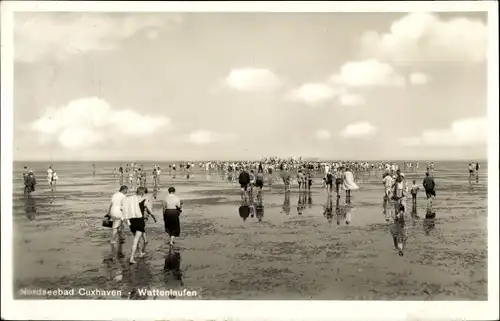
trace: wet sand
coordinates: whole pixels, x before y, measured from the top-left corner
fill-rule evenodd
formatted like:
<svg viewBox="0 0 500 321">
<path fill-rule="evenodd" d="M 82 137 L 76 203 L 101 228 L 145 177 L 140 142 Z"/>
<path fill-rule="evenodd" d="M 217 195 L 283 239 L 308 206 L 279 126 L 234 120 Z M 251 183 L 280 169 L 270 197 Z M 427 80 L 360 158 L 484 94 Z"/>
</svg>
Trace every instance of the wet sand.
<svg viewBox="0 0 500 321">
<path fill-rule="evenodd" d="M 263 189 L 264 216 L 261 223 L 255 216 L 243 221 L 239 214 L 240 196 L 236 183 L 229 183 L 217 175 L 206 175 L 205 171 L 194 173 L 188 181 L 183 174 L 173 179 L 163 170 L 161 199 L 169 185 L 174 185 L 185 202 L 181 220 L 181 236 L 175 245 L 181 256 L 180 265 L 184 287 L 199 292 L 198 299 L 297 299 L 332 300 L 487 300 L 487 179 L 483 168 L 478 182 L 469 185 L 465 171 L 450 169 L 435 173 L 438 196 L 434 204 L 436 220 L 425 220 L 425 195 L 420 191 L 418 202 L 418 219 L 409 220 L 407 248 L 401 258 L 393 247 L 389 223 L 385 222 L 382 212 L 382 188 L 379 175 L 358 175 L 359 191 L 353 192 L 351 206 L 346 206 L 343 194 L 339 203 L 341 213 L 350 213 L 350 224 L 346 224 L 344 215 L 335 216 L 330 223 L 323 214 L 327 199 L 319 178 L 315 180 L 311 194 L 305 196 L 302 214 L 298 214 L 299 193 L 295 185 L 289 196 L 289 212 L 282 184 L 278 181 Z M 14 299 L 31 299 L 18 293 L 20 288 L 78 288 L 110 290 L 121 290 L 124 298 L 136 288 L 165 289 L 181 289 L 181 283 L 170 273 L 164 273 L 165 259 L 169 251 L 166 244 L 160 205 L 156 201 L 154 213 L 159 223 L 147 222 L 148 255 L 130 267 L 125 259 L 111 261 L 109 239 L 111 230 L 101 226 L 101 220 L 108 208 L 111 195 L 119 186 L 110 173 L 115 165 L 99 166 L 94 175 L 90 166 L 85 169 L 78 165 L 56 167 L 61 181 L 55 191 L 51 192 L 43 178 L 44 166 L 36 169 L 39 185 L 30 200 L 22 195 L 20 165 L 16 166 L 14 176 Z M 120 296 L 71 296 L 63 295 L 50 298 L 93 298 L 112 299 Z M 126 258 L 130 252 L 132 236 L 127 229 L 124 249 Z M 407 180 L 421 182 L 424 173 L 407 173 Z M 169 299 L 164 297 L 138 297 L 138 299 Z M 114 279 L 122 270 L 123 280 Z"/>
</svg>

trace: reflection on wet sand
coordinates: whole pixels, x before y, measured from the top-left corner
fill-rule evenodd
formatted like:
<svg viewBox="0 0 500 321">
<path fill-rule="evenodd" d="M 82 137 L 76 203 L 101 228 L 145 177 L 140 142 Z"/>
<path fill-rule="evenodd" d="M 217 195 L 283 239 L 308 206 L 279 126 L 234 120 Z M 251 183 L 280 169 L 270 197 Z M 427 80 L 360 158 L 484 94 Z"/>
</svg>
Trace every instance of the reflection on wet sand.
<svg viewBox="0 0 500 321">
<path fill-rule="evenodd" d="M 243 199 L 241 202 L 241 203 L 238 210 L 239 211 L 239 215 L 242 219 L 244 221 L 248 220 L 247 219 L 250 215 L 250 208 L 248 203 L 247 200 Z"/>
<path fill-rule="evenodd" d="M 257 203 L 255 207 L 256 216 L 259 222 L 263 222 L 262 221 L 264 214 L 264 207 L 262 193 L 259 193 L 257 196 Z"/>
<path fill-rule="evenodd" d="M 176 281 L 180 286 L 184 286 L 183 276 L 183 272 L 181 268 L 181 255 L 180 248 L 171 246 L 168 251 L 165 258 L 163 271 L 164 275 L 164 284 L 170 287 L 170 281 Z"/>
<path fill-rule="evenodd" d="M 309 208 L 312 208 L 313 204 L 312 195 L 312 191 L 309 191 L 307 192 L 308 196 L 308 200 L 307 198 Z"/>
<path fill-rule="evenodd" d="M 324 215 L 327 219 L 330 224 L 333 220 L 333 200 L 332 195 L 329 194 L 327 198 L 326 204 L 324 206 Z M 338 205 L 338 198 L 337 200 L 337 207 Z"/>
<path fill-rule="evenodd" d="M 290 213 L 291 209 L 290 200 L 290 192 L 285 192 L 284 199 L 282 207 L 282 209 L 281 213 L 291 214 Z"/>
<path fill-rule="evenodd" d="M 189 286 L 203 288 L 204 297 L 212 299 L 266 299 L 270 296 L 286 299 L 411 299 L 416 300 L 476 299 L 485 297 L 487 252 L 477 243 L 484 234 L 486 188 L 481 177 L 481 187 L 473 182 L 474 193 L 467 194 L 467 180 L 457 183 L 449 179 L 442 182 L 444 186 L 437 204 L 443 224 L 436 227 L 435 213 L 426 215 L 425 194 L 418 197 L 418 207 L 408 207 L 408 214 L 420 215 L 418 222 L 408 215 L 409 250 L 403 246 L 404 258 L 399 258 L 392 233 L 390 242 L 387 233 L 393 222 L 386 223 L 380 209 L 382 189 L 378 178 L 365 186 L 353 208 L 346 205 L 344 196 L 334 202 L 336 195 L 323 197 L 321 186 L 313 185 L 313 192 L 305 191 L 297 201 L 296 187 L 291 193 L 283 194 L 280 188 L 265 188 L 262 195 L 255 193 L 255 201 L 239 202 L 239 185 L 219 180 L 215 173 L 209 182 L 204 182 L 204 173 L 193 173 L 188 184 L 183 172 L 175 182 L 181 197 L 188 199 L 182 234 L 186 241 L 181 264 L 179 255 L 164 250 L 162 222 L 150 229 L 151 254 L 131 267 L 122 253 L 128 254 L 130 238 L 124 245 L 118 244 L 113 249 L 115 258 L 106 260 L 107 271 L 94 265 L 101 251 L 108 254 L 111 230 L 97 226 L 109 203 L 110 190 L 116 190 L 116 183 L 69 185 L 65 182 L 53 193 L 42 185 L 31 198 L 23 196 L 20 187 L 14 199 L 14 221 L 19 237 L 16 245 L 22 252 L 18 256 L 16 274 L 17 288 L 28 286 L 38 287 L 81 286 L 121 289 L 129 299 L 153 299 L 155 294 L 140 295 L 142 287 L 164 289 L 167 281 L 170 289 L 180 286 L 179 273 Z M 234 207 L 243 207 L 239 212 L 244 220 L 251 216 L 250 203 L 254 204 L 255 222 L 243 223 L 234 215 Z M 304 211 L 301 217 L 280 214 L 281 210 L 290 213 L 291 200 Z M 340 259 L 348 268 L 332 273 L 331 266 Z M 297 282 L 297 275 L 309 275 L 312 282 Z M 410 277 L 401 282 L 401 271 L 408 272 Z M 288 290 L 291 283 L 300 286 L 300 291 Z M 326 219 L 337 224 L 329 224 L 319 213 L 323 206 Z M 164 194 L 150 186 L 159 200 Z M 327 249 L 325 257 L 316 255 L 319 249 Z M 296 235 L 309 242 L 296 243 Z M 312 206 L 311 193 L 319 198 Z M 350 220 L 351 210 L 356 219 L 346 226 Z M 266 223 L 256 223 L 263 220 L 265 206 Z M 465 258 L 459 262 L 455 258 L 461 255 Z M 159 201 L 155 201 L 153 208 L 158 209 Z M 289 264 L 295 261 L 308 263 L 302 264 Z M 251 267 L 238 270 L 238 266 Z M 462 242 L 466 238 L 474 241 Z"/>
<path fill-rule="evenodd" d="M 141 260 L 143 259 L 137 261 L 137 264 L 129 265 L 127 279 L 128 286 L 130 294 L 129 295 L 129 299 L 136 300 L 146 300 L 148 297 L 147 293 L 139 293 L 138 289 L 144 290 L 145 289 L 149 289 L 152 280 L 152 276 L 151 269 L 147 260 Z"/>
<path fill-rule="evenodd" d="M 304 210 L 306 206 L 306 200 L 307 202 L 306 196 L 306 192 L 299 192 L 298 199 L 297 207 L 297 211 L 298 215 L 302 215 Z"/>
<path fill-rule="evenodd" d="M 390 227 L 391 236 L 393 241 L 394 248 L 398 251 L 398 256 L 404 256 L 404 249 L 406 249 L 406 245 L 408 236 L 408 231 L 407 229 L 405 213 L 403 208 L 400 208 L 398 214 L 397 212 L 392 223 Z"/>
<path fill-rule="evenodd" d="M 252 190 L 249 194 L 248 202 L 249 212 L 251 217 L 253 218 L 255 215 L 255 208 L 253 194 Z"/>
<path fill-rule="evenodd" d="M 340 198 L 336 197 L 335 213 L 337 224 L 338 225 L 342 224 L 340 223 L 344 221 L 346 225 L 349 225 L 351 221 L 351 214 L 352 208 L 350 204 L 346 204 L 342 205 L 340 203 Z"/>
<path fill-rule="evenodd" d="M 32 194 L 27 194 L 23 197 L 25 197 L 25 211 L 27 218 L 31 221 L 35 219 L 37 213 L 37 209 L 35 199 L 30 195 Z"/>
<path fill-rule="evenodd" d="M 423 224 L 424 231 L 426 235 L 430 235 L 430 233 L 435 227 L 436 216 L 436 212 L 430 211 L 432 210 L 427 210 Z"/>
</svg>

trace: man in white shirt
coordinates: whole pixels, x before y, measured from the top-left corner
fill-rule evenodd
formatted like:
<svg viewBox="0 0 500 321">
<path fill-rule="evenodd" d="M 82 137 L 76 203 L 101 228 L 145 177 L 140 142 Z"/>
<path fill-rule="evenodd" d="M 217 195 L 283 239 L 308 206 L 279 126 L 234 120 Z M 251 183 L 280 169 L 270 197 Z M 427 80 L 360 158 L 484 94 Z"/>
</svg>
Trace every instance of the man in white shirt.
<svg viewBox="0 0 500 321">
<path fill-rule="evenodd" d="M 112 229 L 112 234 L 110 244 L 117 244 L 116 237 L 119 233 L 121 238 L 122 230 L 123 214 L 123 210 L 125 206 L 126 194 L 128 190 L 128 186 L 121 186 L 119 191 L 115 192 L 112 196 L 110 205 L 108 210 L 108 214 L 113 222 Z M 121 253 L 121 251 L 118 252 Z"/>
</svg>

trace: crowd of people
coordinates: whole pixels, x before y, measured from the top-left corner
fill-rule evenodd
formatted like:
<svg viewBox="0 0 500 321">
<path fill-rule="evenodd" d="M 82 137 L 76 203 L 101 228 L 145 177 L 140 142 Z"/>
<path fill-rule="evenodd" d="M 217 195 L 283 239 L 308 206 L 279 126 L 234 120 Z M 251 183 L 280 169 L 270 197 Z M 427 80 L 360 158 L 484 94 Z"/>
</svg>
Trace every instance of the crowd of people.
<svg viewBox="0 0 500 321">
<path fill-rule="evenodd" d="M 192 162 L 182 162 L 168 165 L 168 174 L 173 177 L 177 174 L 186 174 L 188 179 L 193 168 L 197 167 L 209 173 L 217 173 L 230 182 L 237 181 L 240 187 L 242 203 L 239 215 L 244 219 L 255 214 L 261 222 L 263 215 L 262 191 L 266 183 L 271 186 L 275 180 L 281 180 L 286 199 L 290 194 L 292 182 L 296 182 L 299 192 L 299 206 L 306 203 L 304 192 L 310 191 L 316 180 L 321 177 L 321 185 L 328 197 L 323 214 L 331 221 L 333 210 L 333 194 L 337 197 L 336 207 L 338 212 L 341 192 L 345 192 L 345 204 L 351 204 L 351 192 L 360 188 L 356 182 L 355 174 L 371 173 L 380 174 L 383 191 L 383 213 L 387 222 L 393 220 L 399 231 L 395 237 L 395 245 L 402 256 L 404 244 L 404 222 L 407 211 L 407 198 L 411 196 L 412 214 L 416 211 L 418 193 L 422 186 L 427 200 L 427 215 L 433 215 L 432 202 L 436 195 L 434 176 L 434 162 L 428 162 L 423 181 L 419 185 L 414 179 L 411 185 L 407 183 L 405 176 L 396 162 L 381 162 L 335 161 L 327 162 L 316 160 L 271 157 L 256 161 L 213 161 L 196 163 Z M 103 225 L 111 228 L 111 245 L 120 245 L 119 256 L 124 242 L 123 232 L 127 227 L 133 234 L 132 248 L 129 260 L 131 264 L 135 263 L 135 256 L 143 257 L 147 244 L 146 223 L 150 217 L 156 222 L 151 201 L 148 196 L 148 186 L 153 189 L 154 199 L 161 186 L 160 179 L 162 171 L 159 165 L 154 164 L 149 176 L 143 165 L 132 162 L 113 169 L 113 179 L 119 179 L 120 190 L 113 194 Z M 180 225 L 179 218 L 182 212 L 182 201 L 175 194 L 175 188 L 170 186 L 166 198 L 161 200 L 164 225 L 169 244 L 173 245 L 176 237 L 180 236 Z M 23 175 L 25 193 L 33 192 L 37 183 L 33 171 L 24 166 Z M 58 174 L 50 166 L 47 170 L 47 183 L 53 188 L 58 180 Z M 404 171 L 418 172 L 419 162 L 404 161 Z M 479 171 L 479 163 L 469 163 L 469 178 Z M 255 189 L 257 193 L 257 201 L 255 206 L 253 199 Z M 129 190 L 135 191 L 132 195 L 126 196 Z M 351 221 L 348 217 L 346 225 Z M 93 168 L 95 173 L 95 162 Z"/>
</svg>

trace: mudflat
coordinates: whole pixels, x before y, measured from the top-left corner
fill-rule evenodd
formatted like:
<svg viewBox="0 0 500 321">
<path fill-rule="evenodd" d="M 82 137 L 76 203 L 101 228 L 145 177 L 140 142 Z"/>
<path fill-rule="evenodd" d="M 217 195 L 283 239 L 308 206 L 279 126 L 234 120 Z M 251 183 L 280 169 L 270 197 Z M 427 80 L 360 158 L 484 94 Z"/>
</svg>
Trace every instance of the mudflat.
<svg viewBox="0 0 500 321">
<path fill-rule="evenodd" d="M 175 178 L 166 171 L 167 165 L 162 165 L 161 188 L 154 203 L 154 213 L 158 219 L 158 223 L 147 222 L 148 247 L 146 256 L 133 265 L 127 263 L 132 240 L 132 234 L 126 230 L 125 258 L 111 261 L 109 241 L 111 230 L 101 226 L 102 219 L 108 208 L 111 195 L 119 188 L 118 178 L 113 178 L 112 170 L 120 164 L 98 164 L 94 173 L 89 163 L 74 163 L 53 164 L 60 177 L 57 187 L 51 191 L 44 179 L 47 164 L 30 164 L 40 182 L 31 197 L 24 196 L 22 186 L 22 164 L 14 164 L 13 200 L 14 252 L 14 299 L 34 299 L 20 294 L 22 288 L 78 288 L 122 291 L 120 295 L 54 296 L 50 298 L 85 299 L 98 298 L 109 299 L 127 297 L 138 289 L 175 289 L 186 288 L 198 291 L 197 299 L 404 300 L 487 300 L 487 169 L 482 169 L 478 180 L 468 181 L 467 164 L 452 162 L 436 163 L 437 198 L 434 203 L 435 219 L 425 218 L 425 193 L 420 192 L 417 203 L 417 218 L 408 220 L 408 242 L 402 258 L 394 248 L 390 231 L 391 223 L 386 222 L 382 213 L 382 188 L 380 172 L 356 173 L 356 180 L 361 189 L 352 193 L 351 205 L 345 205 L 344 195 L 333 209 L 334 217 L 329 220 L 324 214 L 327 198 L 319 177 L 315 178 L 312 191 L 301 195 L 295 185 L 287 196 L 279 179 L 265 186 L 262 193 L 263 216 L 260 222 L 256 216 L 243 220 L 238 213 L 241 205 L 239 186 L 216 173 L 209 174 L 197 167 L 187 180 L 185 173 L 178 172 Z M 174 251 L 180 253 L 183 284 L 163 269 L 170 250 L 166 242 L 159 200 L 164 197 L 168 186 L 174 186 L 185 203 L 181 219 L 181 237 L 177 240 Z M 409 183 L 415 178 L 419 184 L 424 176 L 422 172 L 405 173 Z M 135 297 L 142 299 L 169 299 L 152 295 Z M 145 163 L 145 168 L 153 167 Z"/>
</svg>

